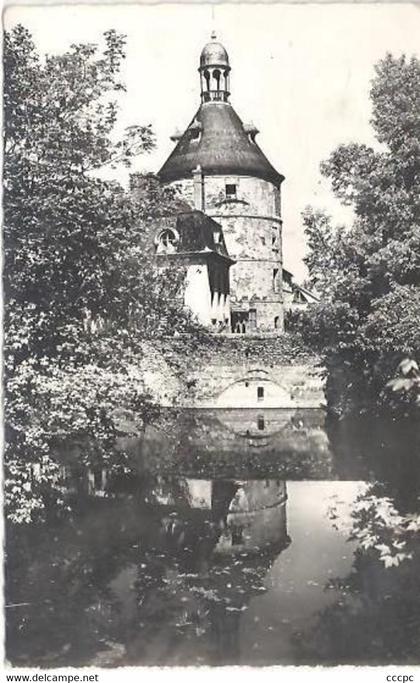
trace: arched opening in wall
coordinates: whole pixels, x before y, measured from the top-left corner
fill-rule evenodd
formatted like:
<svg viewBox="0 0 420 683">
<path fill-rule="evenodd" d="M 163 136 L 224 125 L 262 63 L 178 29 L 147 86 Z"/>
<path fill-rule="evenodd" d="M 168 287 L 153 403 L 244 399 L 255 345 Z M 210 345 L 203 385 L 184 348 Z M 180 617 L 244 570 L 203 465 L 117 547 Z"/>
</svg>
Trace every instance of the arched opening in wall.
<svg viewBox="0 0 420 683">
<path fill-rule="evenodd" d="M 204 72 L 204 76 L 206 83 L 206 88 L 208 92 L 210 89 L 210 74 L 208 70 L 205 70 Z"/>
<path fill-rule="evenodd" d="M 216 68 L 213 72 L 213 76 L 216 82 L 216 90 L 219 91 L 220 89 L 220 82 L 221 72 L 217 69 Z"/>
<path fill-rule="evenodd" d="M 159 254 L 170 254 L 175 253 L 176 249 L 176 245 L 179 239 L 179 237 L 175 231 L 170 229 L 165 229 L 159 233 L 155 239 L 156 251 Z"/>
<path fill-rule="evenodd" d="M 274 327 L 275 329 L 279 329 L 280 327 L 280 316 L 275 316 L 274 321 Z"/>
<path fill-rule="evenodd" d="M 257 408 L 257 412 L 252 421 L 253 427 L 250 427 L 251 436 L 263 431 L 272 430 L 274 423 L 267 421 L 268 417 L 262 414 L 265 408 L 277 408 L 290 407 L 290 392 L 269 379 L 244 377 L 227 386 L 217 397 L 216 402 L 217 407 L 229 408 L 227 407 L 243 408 L 248 407 Z M 264 416 L 265 423 L 263 428 L 262 421 L 258 427 L 258 419 Z M 249 382 L 248 390 L 245 387 L 245 382 Z M 238 427 L 240 423 L 235 423 Z"/>
<path fill-rule="evenodd" d="M 225 70 L 223 73 L 225 81 L 225 90 L 227 91 L 229 87 L 229 71 Z"/>
</svg>

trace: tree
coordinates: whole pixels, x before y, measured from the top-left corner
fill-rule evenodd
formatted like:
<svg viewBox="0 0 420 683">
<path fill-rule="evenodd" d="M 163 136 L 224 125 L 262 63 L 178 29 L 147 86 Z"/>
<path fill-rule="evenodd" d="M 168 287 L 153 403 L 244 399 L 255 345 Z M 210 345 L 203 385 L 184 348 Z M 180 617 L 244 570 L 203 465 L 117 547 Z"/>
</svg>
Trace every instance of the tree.
<svg viewBox="0 0 420 683">
<path fill-rule="evenodd" d="M 305 637 L 298 644 L 300 660 L 307 662 L 325 662 L 337 664 L 387 662 L 391 664 L 412 662 L 417 658 L 419 638 L 417 614 L 419 609 L 420 565 L 420 518 L 416 495 L 413 508 L 401 511 L 396 503 L 395 493 L 389 483 L 366 484 L 352 505 L 337 501 L 330 507 L 329 514 L 334 528 L 346 535 L 349 542 L 358 544 L 354 547 L 351 571 L 344 577 L 330 578 L 324 589 L 333 595 L 336 590 L 339 596 L 317 613 L 314 623 L 305 633 Z M 397 497 L 406 501 L 405 485 Z"/>
<path fill-rule="evenodd" d="M 61 495 L 58 465 L 53 455 L 62 444 L 76 438 L 85 442 L 85 457 L 110 458 L 117 431 L 114 415 L 116 407 L 134 411 L 140 425 L 153 408 L 135 368 L 143 340 L 188 329 L 189 319 L 180 308 L 176 298 L 183 280 L 177 272 L 157 273 L 143 247 L 145 227 L 154 211 L 172 211 L 177 201 L 174 193 L 155 186 L 143 201 L 128 194 L 117 183 L 100 180 L 96 172 L 105 165 L 129 164 L 133 156 L 150 150 L 155 143 L 150 126 L 132 126 L 119 141 L 112 140 L 118 111 L 117 100 L 124 87 L 118 78 L 124 54 L 124 38 L 112 30 L 104 33 L 105 47 L 102 53 L 96 45 L 73 45 L 66 53 L 40 59 L 29 33 L 20 25 L 5 36 L 4 59 L 5 152 L 4 157 L 4 268 L 6 388 L 6 490 L 14 521 L 31 521 L 45 508 L 47 498 L 57 502 Z M 41 464 L 41 475 L 34 480 L 32 464 Z"/>
<path fill-rule="evenodd" d="M 387 385 L 395 375 L 399 365 L 405 358 L 418 363 L 420 359 L 420 336 L 418 323 L 420 319 L 420 179 L 420 127 L 418 115 L 420 104 L 420 61 L 416 58 L 395 58 L 388 54 L 377 66 L 370 94 L 373 108 L 372 122 L 379 145 L 376 149 L 360 144 L 340 145 L 321 166 L 321 171 L 331 182 L 335 196 L 354 209 L 354 222 L 349 229 L 333 225 L 330 217 L 309 208 L 302 214 L 310 250 L 306 261 L 309 271 L 311 285 L 322 293 L 322 303 L 312 308 L 301 325 L 305 336 L 321 353 L 329 375 L 328 388 L 331 407 L 341 412 L 357 407 L 366 410 L 373 404 L 390 404 L 391 396 L 404 396 L 404 392 L 392 392 Z M 411 391 L 410 387 L 410 401 L 403 400 L 404 406 L 418 399 L 418 391 Z"/>
</svg>

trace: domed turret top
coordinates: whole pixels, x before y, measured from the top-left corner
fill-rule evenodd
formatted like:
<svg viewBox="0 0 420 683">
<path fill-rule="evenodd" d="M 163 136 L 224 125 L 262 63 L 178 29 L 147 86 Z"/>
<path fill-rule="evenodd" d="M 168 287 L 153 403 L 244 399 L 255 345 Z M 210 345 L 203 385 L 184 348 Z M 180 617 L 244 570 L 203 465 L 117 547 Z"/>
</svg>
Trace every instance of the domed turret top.
<svg viewBox="0 0 420 683">
<path fill-rule="evenodd" d="M 216 35 L 214 31 L 211 36 L 212 40 L 204 46 L 200 56 L 200 67 L 214 66 L 225 67 L 229 67 L 229 59 L 227 51 L 221 43 L 216 41 Z"/>
<path fill-rule="evenodd" d="M 213 32 L 211 36 L 212 40 L 204 46 L 200 56 L 200 65 L 198 70 L 200 74 L 201 92 L 201 99 L 203 103 L 212 101 L 227 102 L 230 94 L 230 71 L 229 58 L 226 50 L 221 43 L 216 41 L 216 34 Z"/>
</svg>

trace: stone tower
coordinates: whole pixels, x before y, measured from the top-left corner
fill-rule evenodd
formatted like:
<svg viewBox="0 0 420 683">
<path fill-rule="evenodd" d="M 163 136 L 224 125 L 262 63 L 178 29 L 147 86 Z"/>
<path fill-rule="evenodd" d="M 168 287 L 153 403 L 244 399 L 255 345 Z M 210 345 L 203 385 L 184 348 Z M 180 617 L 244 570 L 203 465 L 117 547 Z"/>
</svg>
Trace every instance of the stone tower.
<svg viewBox="0 0 420 683">
<path fill-rule="evenodd" d="M 176 146 L 159 172 L 162 183 L 180 185 L 184 197 L 196 209 L 204 212 L 216 220 L 222 226 L 228 252 L 236 262 L 231 269 L 231 331 L 235 333 L 281 332 L 283 328 L 282 271 L 282 231 L 280 187 L 284 177 L 274 169 L 256 142 L 258 131 L 254 125 L 243 123 L 230 103 L 230 67 L 228 54 L 213 34 L 212 39 L 201 51 L 199 70 L 202 103 L 185 132 L 172 136 Z"/>
</svg>

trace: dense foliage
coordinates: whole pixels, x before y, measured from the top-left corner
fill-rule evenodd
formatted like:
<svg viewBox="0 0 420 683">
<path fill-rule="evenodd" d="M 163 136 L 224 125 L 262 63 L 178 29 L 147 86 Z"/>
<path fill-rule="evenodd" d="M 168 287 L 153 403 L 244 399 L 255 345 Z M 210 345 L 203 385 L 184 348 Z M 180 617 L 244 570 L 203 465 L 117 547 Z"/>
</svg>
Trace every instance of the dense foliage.
<svg viewBox="0 0 420 683">
<path fill-rule="evenodd" d="M 144 238 L 153 219 L 165 209 L 170 211 L 177 198 L 151 180 L 143 184 L 143 192 L 128 195 L 117 183 L 100 180 L 97 171 L 107 164 L 128 164 L 133 157 L 152 148 L 154 141 L 150 126 L 131 126 L 120 140 L 115 140 L 118 100 L 124 88 L 119 77 L 124 51 L 124 38 L 111 30 L 105 33 L 102 53 L 96 45 L 74 45 L 64 54 L 40 58 L 29 33 L 21 25 L 6 33 L 4 47 L 4 251 L 6 426 L 6 498 L 13 521 L 30 521 L 44 515 L 48 500 L 54 505 L 61 501 L 60 469 L 54 455 L 64 443 L 78 440 L 84 444 L 83 459 L 110 458 L 118 429 L 115 416 L 125 410 L 135 412 L 139 425 L 153 408 L 135 368 L 143 340 L 184 330 L 190 323 L 176 301 L 182 280 L 177 272 L 156 273 L 144 248 Z M 39 476 L 34 477 L 34 463 Z"/>
<path fill-rule="evenodd" d="M 363 144 L 340 145 L 320 169 L 331 182 L 335 196 L 354 209 L 354 222 L 350 228 L 334 227 L 329 216 L 309 208 L 304 213 L 303 218 L 310 249 L 306 262 L 309 270 L 310 282 L 321 294 L 322 302 L 311 309 L 302 324 L 304 336 L 322 355 L 328 374 L 329 405 L 340 413 L 356 409 L 368 410 L 373 406 L 398 405 L 404 413 L 419 400 L 420 321 L 420 122 L 418 114 L 420 106 L 420 63 L 418 59 L 387 55 L 377 66 L 370 94 L 373 108 L 372 122 L 379 145 L 374 149 Z"/>
</svg>

